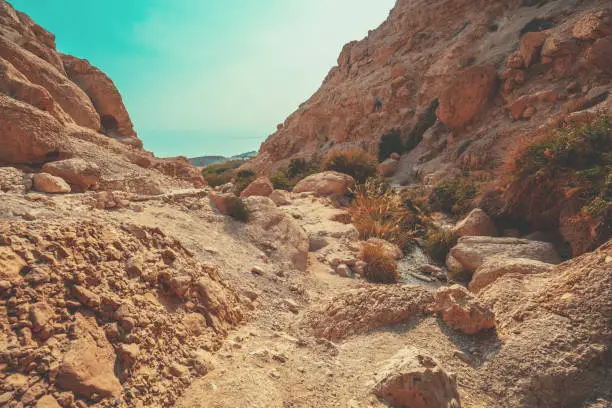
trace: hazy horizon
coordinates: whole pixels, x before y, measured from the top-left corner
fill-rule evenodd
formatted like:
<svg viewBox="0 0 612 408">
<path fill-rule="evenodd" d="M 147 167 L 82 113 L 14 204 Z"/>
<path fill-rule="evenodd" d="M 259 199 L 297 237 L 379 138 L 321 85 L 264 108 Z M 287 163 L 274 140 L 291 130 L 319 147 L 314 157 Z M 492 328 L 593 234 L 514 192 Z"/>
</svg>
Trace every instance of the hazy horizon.
<svg viewBox="0 0 612 408">
<path fill-rule="evenodd" d="M 396 0 L 315 0 L 308 2 L 226 0 L 222 4 L 208 0 L 185 0 L 178 2 L 160 0 L 106 1 L 102 7 L 98 2 L 34 0 L 9 0 L 17 9 L 28 14 L 39 24 L 56 35 L 58 50 L 88 60 L 112 78 L 122 95 L 136 129 L 146 148 L 161 157 L 176 156 L 233 155 L 259 149 L 260 144 L 294 111 L 316 91 L 330 69 L 334 66 L 343 45 L 353 40 L 361 39 L 385 20 Z"/>
</svg>

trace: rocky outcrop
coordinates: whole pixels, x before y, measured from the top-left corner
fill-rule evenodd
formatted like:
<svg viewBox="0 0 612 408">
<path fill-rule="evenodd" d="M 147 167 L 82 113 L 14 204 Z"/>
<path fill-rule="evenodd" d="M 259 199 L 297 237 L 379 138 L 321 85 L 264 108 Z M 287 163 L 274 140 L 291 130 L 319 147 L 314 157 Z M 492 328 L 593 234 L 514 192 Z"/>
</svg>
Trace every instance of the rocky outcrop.
<svg viewBox="0 0 612 408">
<path fill-rule="evenodd" d="M 3 346 L 4 363 L 0 385 L 0 395 L 24 406 L 32 406 L 40 396 L 47 394 L 72 400 L 71 405 L 115 404 L 116 400 L 122 405 L 169 405 L 202 370 L 201 363 L 191 359 L 203 347 L 211 351 L 219 348 L 224 337 L 243 317 L 242 304 L 236 292 L 221 278 L 215 266 L 202 264 L 176 240 L 159 230 L 128 223 L 115 224 L 109 218 L 100 223 L 70 217 L 56 221 L 23 222 L 0 221 L 0 292 L 2 304 L 0 342 Z M 37 384 L 31 391 L 15 393 L 8 376 L 26 379 L 24 384 Z M 182 367 L 180 375 L 173 374 L 178 363 Z M 142 388 L 142 393 L 129 392 L 136 387 Z"/>
<path fill-rule="evenodd" d="M 132 122 L 124 105 L 120 94 L 113 82 L 108 76 L 85 60 L 68 55 L 62 54 L 61 57 L 69 79 L 80 87 L 90 98 L 101 119 L 101 126 L 100 130 L 107 135 L 115 137 L 135 137 L 136 133 L 133 128 Z"/>
<path fill-rule="evenodd" d="M 602 85 L 609 87 L 610 52 L 609 5 L 604 1 L 592 0 L 581 2 L 548 1 L 541 3 L 504 0 L 495 2 L 456 0 L 430 2 L 398 0 L 385 21 L 361 40 L 348 43 L 318 90 L 279 126 L 261 147 L 258 157 L 244 166 L 262 173 L 271 173 L 287 165 L 292 158 L 320 161 L 333 149 L 359 148 L 376 154 L 382 136 L 394 130 L 409 147 L 418 146 L 411 152 L 410 166 L 400 166 L 395 176 L 404 179 L 440 178 L 458 170 L 485 170 L 497 166 L 507 158 L 508 149 L 525 136 L 531 139 L 550 130 L 568 117 L 562 105 L 575 102 L 592 88 Z M 551 89 L 559 92 L 558 99 L 539 100 L 518 117 L 509 114 L 509 108 L 517 99 Z M 421 143 L 428 127 L 435 122 L 437 113 L 439 131 Z M 384 173 L 392 174 L 391 163 L 386 163 Z"/>
<path fill-rule="evenodd" d="M 4 0 L 0 0 L 0 126 L 2 133 L 0 140 L 0 165 L 38 165 L 70 158 L 84 159 L 97 165 L 101 170 L 99 186 L 103 189 L 158 194 L 165 188 L 200 187 L 205 185 L 200 173 L 185 159 L 158 159 L 142 149 L 142 143 L 137 137 L 120 94 L 110 79 L 87 61 L 57 53 L 54 36 L 36 24 L 26 15 L 15 10 Z"/>
<path fill-rule="evenodd" d="M 460 408 L 460 398 L 457 389 L 455 376 L 448 373 L 437 360 L 413 347 L 407 347 L 396 354 L 377 375 L 373 393 L 386 401 L 393 407 L 428 408 Z"/>
</svg>

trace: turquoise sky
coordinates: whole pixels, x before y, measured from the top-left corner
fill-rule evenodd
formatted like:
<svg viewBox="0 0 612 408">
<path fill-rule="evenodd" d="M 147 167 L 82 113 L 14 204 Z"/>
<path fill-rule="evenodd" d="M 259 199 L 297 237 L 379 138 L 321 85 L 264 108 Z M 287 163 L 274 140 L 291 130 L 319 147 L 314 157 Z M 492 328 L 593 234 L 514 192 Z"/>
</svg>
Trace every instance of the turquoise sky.
<svg viewBox="0 0 612 408">
<path fill-rule="evenodd" d="M 160 156 L 232 155 L 259 148 L 259 144 L 292 112 L 318 88 L 330 68 L 335 64 L 342 46 L 349 41 L 362 38 L 386 18 L 396 0 L 80 0 L 9 0 L 16 8 L 29 14 L 36 22 L 55 34 L 59 50 L 89 60 L 108 74 L 117 84 L 145 147 Z"/>
</svg>

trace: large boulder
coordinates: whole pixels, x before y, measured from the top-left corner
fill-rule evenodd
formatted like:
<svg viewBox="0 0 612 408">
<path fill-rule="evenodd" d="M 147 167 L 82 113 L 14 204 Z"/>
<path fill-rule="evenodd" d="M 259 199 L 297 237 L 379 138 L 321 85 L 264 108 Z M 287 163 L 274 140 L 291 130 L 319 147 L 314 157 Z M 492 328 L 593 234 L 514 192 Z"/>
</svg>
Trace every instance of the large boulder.
<svg viewBox="0 0 612 408">
<path fill-rule="evenodd" d="M 283 190 L 274 190 L 269 196 L 270 199 L 278 206 L 282 206 L 291 204 L 291 195 L 292 194 L 287 191 Z"/>
<path fill-rule="evenodd" d="M 249 222 L 246 227 L 247 233 L 259 246 L 267 248 L 270 252 L 270 257 L 280 262 L 287 261 L 300 270 L 306 270 L 308 262 L 309 240 L 307 233 L 291 216 L 278 209 L 275 203 L 268 197 L 253 196 L 243 199 L 249 211 Z"/>
<path fill-rule="evenodd" d="M 470 291 L 477 293 L 493 283 L 498 279 L 507 274 L 517 274 L 521 275 L 534 274 L 549 272 L 555 265 L 531 259 L 519 258 L 491 258 L 483 263 L 474 273 L 469 286 Z"/>
<path fill-rule="evenodd" d="M 33 189 L 40 192 L 49 193 L 70 193 L 71 189 L 69 185 L 63 179 L 59 177 L 53 176 L 47 173 L 39 173 L 34 175 L 33 180 Z"/>
<path fill-rule="evenodd" d="M 453 230 L 461 237 L 466 236 L 497 236 L 497 229 L 489 216 L 482 210 L 477 208 L 471 211 L 469 215 L 455 226 Z"/>
<path fill-rule="evenodd" d="M 79 190 L 85 191 L 96 185 L 101 177 L 101 170 L 96 164 L 79 158 L 72 158 L 48 163 L 43 166 L 43 171 L 55 176 L 60 177 L 66 181 L 71 185 L 75 186 Z"/>
<path fill-rule="evenodd" d="M 110 136 L 121 136 L 136 137 L 131 120 L 122 100 L 121 95 L 110 78 L 100 70 L 90 64 L 87 60 L 81 59 L 68 55 L 61 55 L 62 60 L 68 76 L 76 84 L 88 95 L 91 100 L 101 119 L 100 123 L 101 131 Z"/>
<path fill-rule="evenodd" d="M 269 197 L 274 190 L 273 185 L 267 177 L 260 177 L 248 185 L 246 189 L 241 192 L 241 197 L 258 196 L 262 196 Z"/>
<path fill-rule="evenodd" d="M 447 372 L 435 359 L 412 347 L 406 347 L 395 355 L 377 375 L 375 381 L 375 385 L 372 390 L 375 395 L 385 400 L 393 407 L 426 408 L 460 408 L 460 398 L 457 389 L 455 377 Z"/>
<path fill-rule="evenodd" d="M 294 188 L 292 192 L 297 193 L 311 192 L 318 196 L 343 195 L 347 194 L 354 185 L 356 181 L 349 175 L 333 171 L 326 171 L 309 176 L 300 181 Z"/>
<path fill-rule="evenodd" d="M 445 89 L 439 97 L 439 106 L 437 112 L 437 116 L 441 122 L 450 128 L 462 128 L 475 118 L 485 107 L 495 90 L 498 79 L 497 71 L 493 65 L 480 66 L 472 67 L 457 73 L 453 78 L 453 82 Z"/>
<path fill-rule="evenodd" d="M 552 244 L 546 242 L 532 241 L 524 239 L 514 238 L 474 237 L 461 237 L 457 245 L 450 250 L 450 258 L 459 263 L 464 270 L 473 272 L 485 263 L 484 262 L 492 258 L 498 259 L 507 258 L 524 258 L 531 259 L 553 264 L 558 264 L 560 259 Z"/>
<path fill-rule="evenodd" d="M 73 329 L 76 338 L 71 344 L 64 356 L 58 372 L 57 383 L 61 388 L 71 391 L 78 395 L 85 397 L 91 397 L 94 393 L 104 397 L 119 397 L 122 393 L 122 387 L 114 373 L 114 368 L 116 356 L 113 348 L 106 338 L 104 331 L 95 323 L 95 319 L 86 317 L 77 313 Z"/>
<path fill-rule="evenodd" d="M 454 286 L 440 288 L 434 295 L 434 303 L 431 309 L 432 312 L 439 313 L 446 324 L 453 329 L 458 330 L 467 334 L 474 334 L 480 331 L 495 327 L 495 318 L 494 314 L 490 309 L 483 305 L 464 287 L 460 285 L 452 285 Z"/>
</svg>

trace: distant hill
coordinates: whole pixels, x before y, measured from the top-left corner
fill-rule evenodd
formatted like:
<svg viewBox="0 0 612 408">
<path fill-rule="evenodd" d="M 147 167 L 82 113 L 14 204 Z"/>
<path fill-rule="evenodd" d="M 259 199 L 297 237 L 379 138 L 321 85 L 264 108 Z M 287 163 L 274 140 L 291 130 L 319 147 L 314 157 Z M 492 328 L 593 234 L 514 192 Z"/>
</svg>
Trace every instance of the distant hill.
<svg viewBox="0 0 612 408">
<path fill-rule="evenodd" d="M 224 162 L 229 160 L 242 159 L 246 160 L 257 156 L 257 151 L 252 151 L 240 154 L 229 157 L 221 156 L 204 156 L 192 158 L 188 159 L 194 166 L 201 167 Z"/>
</svg>

